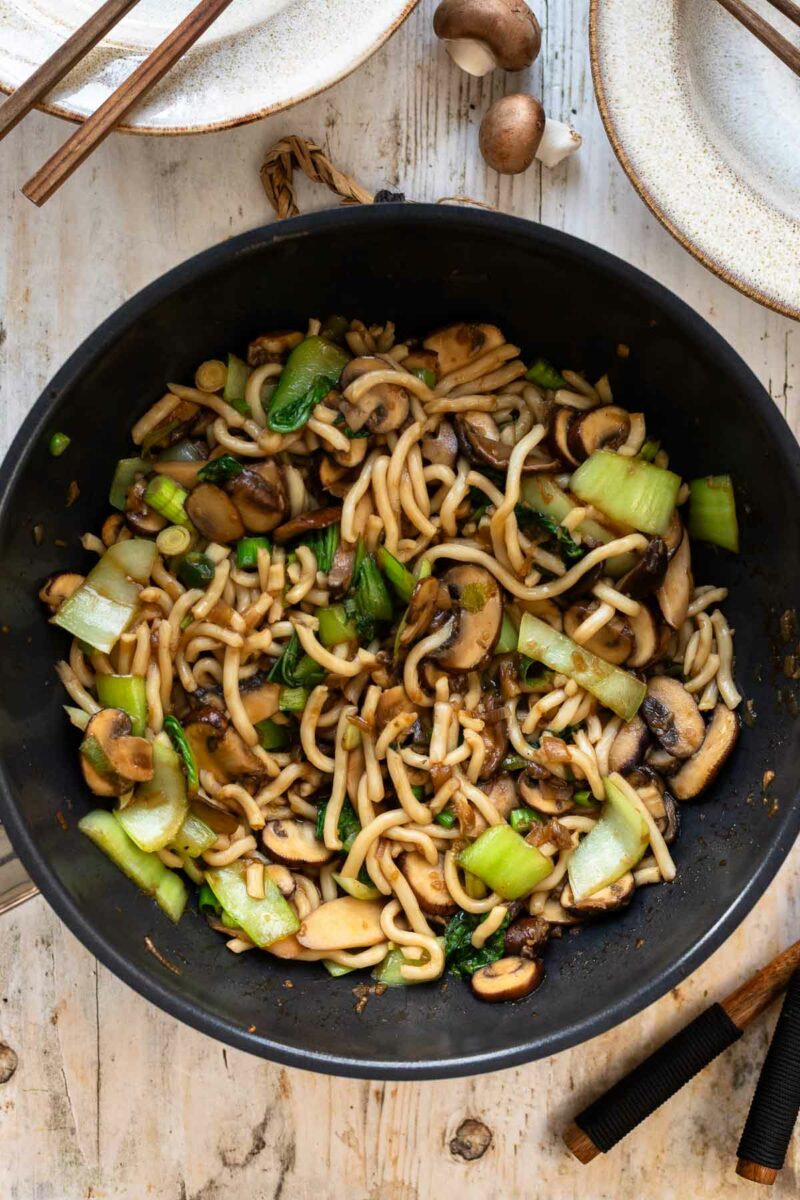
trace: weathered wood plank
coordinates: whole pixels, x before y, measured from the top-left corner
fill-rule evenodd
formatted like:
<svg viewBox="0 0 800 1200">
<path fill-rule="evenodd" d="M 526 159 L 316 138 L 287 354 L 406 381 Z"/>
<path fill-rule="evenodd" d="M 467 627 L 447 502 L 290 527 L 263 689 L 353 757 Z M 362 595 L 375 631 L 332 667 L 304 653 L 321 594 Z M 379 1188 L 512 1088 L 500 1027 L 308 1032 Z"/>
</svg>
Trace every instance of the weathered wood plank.
<svg viewBox="0 0 800 1200">
<path fill-rule="evenodd" d="M 652 1200 L 726 1199 L 743 1191 L 734 1178 L 735 1146 L 774 1015 L 762 1022 L 635 1136 L 587 1170 L 570 1161 L 558 1141 L 564 1123 L 599 1086 L 794 937 L 800 918 L 800 854 L 796 851 L 755 911 L 720 951 L 680 988 L 612 1033 L 554 1059 L 486 1077 L 437 1083 L 381 1084 L 330 1079 L 276 1067 L 220 1046 L 153 1009 L 93 961 L 39 899 L 0 920 L 0 1036 L 19 1052 L 19 1069 L 0 1090 L 0 1197 L 16 1200 L 226 1200 L 233 1195 L 319 1200 L 419 1200 L 435 1196 L 625 1200 L 645 1194 Z M 463 194 L 573 232 L 634 261 L 682 295 L 729 339 L 759 375 L 797 432 L 799 327 L 735 294 L 685 253 L 642 206 L 612 155 L 594 106 L 586 52 L 587 0 L 547 0 L 538 7 L 546 28 L 545 51 L 530 76 L 470 80 L 454 69 L 429 32 L 434 0 L 424 0 L 415 16 L 377 57 L 328 93 L 266 123 L 200 139 L 112 138 L 41 213 L 14 190 L 66 137 L 67 126 L 36 115 L 8 139 L 0 159 L 0 323 L 0 446 L 4 448 L 41 387 L 76 344 L 126 297 L 171 266 L 204 247 L 269 219 L 255 170 L 266 146 L 288 131 L 323 139 L 337 162 L 371 187 L 394 187 L 419 200 Z M 552 116 L 571 117 L 586 139 L 580 154 L 552 174 L 536 168 L 520 179 L 500 179 L 485 168 L 477 153 L 477 125 L 491 98 L 525 86 L 541 93 Z M 464 1118 L 481 1119 L 492 1131 L 491 1147 L 470 1163 L 450 1153 L 450 1142 Z M 772 1195 L 787 1200 L 800 1191 L 800 1154 L 796 1145 Z M 302 183 L 299 191 L 306 207 L 324 207 L 330 198 Z"/>
</svg>

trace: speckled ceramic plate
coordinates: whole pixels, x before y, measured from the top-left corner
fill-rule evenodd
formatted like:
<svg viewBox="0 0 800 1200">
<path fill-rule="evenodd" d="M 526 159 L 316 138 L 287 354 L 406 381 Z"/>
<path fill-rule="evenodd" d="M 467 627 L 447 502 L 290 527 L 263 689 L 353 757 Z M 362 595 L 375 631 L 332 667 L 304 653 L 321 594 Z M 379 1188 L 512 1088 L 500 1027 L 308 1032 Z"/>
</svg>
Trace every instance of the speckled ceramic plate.
<svg viewBox="0 0 800 1200">
<path fill-rule="evenodd" d="M 407 17 L 419 0 L 236 0 L 120 128 L 139 133 L 176 134 L 207 131 L 244 123 L 280 110 L 321 91 L 343 77 L 371 55 Z M 193 8 L 197 0 L 142 0 L 49 97 L 44 110 L 78 121 L 92 113 L 181 19 Z M 99 0 L 0 0 L 0 90 L 11 91 L 98 7 Z"/>
<path fill-rule="evenodd" d="M 760 303 L 800 320 L 800 80 L 713 0 L 592 0 L 590 33 L 594 83 L 605 126 L 619 160 L 642 198 L 679 242 L 718 275 Z M 749 2 L 799 46 L 800 31 L 764 0 Z"/>
</svg>

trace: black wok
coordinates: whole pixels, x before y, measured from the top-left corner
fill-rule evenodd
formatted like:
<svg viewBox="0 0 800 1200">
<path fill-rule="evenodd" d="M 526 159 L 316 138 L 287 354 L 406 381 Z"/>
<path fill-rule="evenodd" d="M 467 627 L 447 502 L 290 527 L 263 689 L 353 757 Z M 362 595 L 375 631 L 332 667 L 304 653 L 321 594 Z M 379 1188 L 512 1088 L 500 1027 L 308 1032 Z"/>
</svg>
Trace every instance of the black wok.
<svg viewBox="0 0 800 1200">
<path fill-rule="evenodd" d="M 265 1057 L 305 1068 L 365 1077 L 441 1077 L 495 1069 L 550 1054 L 610 1028 L 657 998 L 709 955 L 752 907 L 788 853 L 799 827 L 800 729 L 784 703 L 791 685 L 776 670 L 778 617 L 800 597 L 796 515 L 800 509 L 800 453 L 787 426 L 754 375 L 714 330 L 671 293 L 628 265 L 578 240 L 527 222 L 475 211 L 394 204 L 313 215 L 244 235 L 192 259 L 132 299 L 83 344 L 44 392 L 17 437 L 0 474 L 0 625 L 9 629 L 0 641 L 0 815 L 27 870 L 61 918 L 102 962 L 155 1004 L 208 1034 Z M 317 966 L 289 965 L 254 953 L 234 958 L 193 910 L 175 927 L 75 829 L 90 800 L 80 780 L 74 731 L 66 723 L 53 666 L 66 641 L 43 617 L 35 592 L 47 573 L 83 562 L 79 534 L 99 526 L 113 464 L 127 450 L 129 425 L 162 391 L 165 380 L 188 380 L 199 360 L 222 356 L 265 329 L 302 326 L 308 315 L 333 311 L 398 323 L 402 331 L 424 330 L 455 316 L 494 321 L 526 349 L 587 370 L 593 379 L 612 364 L 615 394 L 628 408 L 645 408 L 649 431 L 665 440 L 676 469 L 686 476 L 730 470 L 736 481 L 744 535 L 740 557 L 700 550 L 695 555 L 697 578 L 732 588 L 725 610 L 737 632 L 737 678 L 759 717 L 703 802 L 683 806 L 683 831 L 675 849 L 680 874 L 674 885 L 641 890 L 628 911 L 558 941 L 548 949 L 546 983 L 532 998 L 515 1005 L 483 1006 L 460 981 L 390 991 L 355 1014 L 354 976 L 332 981 Z M 46 446 L 54 429 L 73 436 L 69 452 L 53 460 Z M 761 802 L 764 769 L 776 771 L 777 811 Z M 146 948 L 146 936 L 181 972 L 172 973 Z M 75 478 L 81 498 L 67 509 L 64 495 Z M 36 547 L 31 528 L 43 522 L 44 542 Z M 618 342 L 631 347 L 627 361 L 614 356 Z"/>
</svg>

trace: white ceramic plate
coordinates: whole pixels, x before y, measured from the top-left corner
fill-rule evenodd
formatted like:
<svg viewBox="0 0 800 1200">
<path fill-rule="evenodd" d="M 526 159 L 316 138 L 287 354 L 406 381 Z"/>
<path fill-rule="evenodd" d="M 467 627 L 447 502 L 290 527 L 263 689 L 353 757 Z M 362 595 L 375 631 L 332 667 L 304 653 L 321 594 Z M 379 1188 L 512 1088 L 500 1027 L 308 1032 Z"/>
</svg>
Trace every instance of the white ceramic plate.
<svg viewBox="0 0 800 1200">
<path fill-rule="evenodd" d="M 800 80 L 713 0 L 592 0 L 590 34 L 595 89 L 604 123 L 617 156 L 640 195 L 671 233 L 710 269 L 755 300 L 800 320 Z M 765 0 L 748 0 L 761 14 L 800 47 L 800 31 Z"/>
<path fill-rule="evenodd" d="M 419 0 L 236 0 L 120 128 L 142 133 L 173 134 L 208 131 L 240 124 L 285 108 L 332 85 L 371 55 L 407 17 Z M 193 8 L 197 0 L 141 0 L 110 34 L 48 97 L 45 110 L 75 120 L 82 120 L 99 106 L 142 60 Z M 0 0 L 0 89 L 8 91 L 19 85 L 99 4 L 99 0 Z"/>
</svg>

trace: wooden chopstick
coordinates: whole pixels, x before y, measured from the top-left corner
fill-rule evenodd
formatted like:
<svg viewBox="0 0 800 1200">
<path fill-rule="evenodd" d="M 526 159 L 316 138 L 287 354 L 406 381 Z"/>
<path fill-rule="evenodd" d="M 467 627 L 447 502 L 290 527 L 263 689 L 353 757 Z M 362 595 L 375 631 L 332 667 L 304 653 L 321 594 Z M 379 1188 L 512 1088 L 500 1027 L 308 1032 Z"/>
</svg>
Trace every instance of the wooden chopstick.
<svg viewBox="0 0 800 1200">
<path fill-rule="evenodd" d="M 767 47 L 796 74 L 800 76 L 800 50 L 742 0 L 717 0 L 724 8 Z M 800 9 L 790 0 L 770 0 L 771 4 L 800 25 Z"/>
<path fill-rule="evenodd" d="M 22 188 L 23 193 L 37 206 L 44 204 L 84 161 L 147 92 L 154 87 L 227 7 L 233 0 L 201 0 L 188 16 L 162 41 L 128 78 L 66 142 Z"/>
<path fill-rule="evenodd" d="M 567 1147 L 584 1165 L 610 1149 L 673 1095 L 720 1053 L 740 1037 L 742 1032 L 787 986 L 791 977 L 800 964 L 800 941 L 797 941 L 757 972 L 723 1001 L 707 1009 L 614 1085 L 577 1117 L 563 1137 Z"/>
<path fill-rule="evenodd" d="M 139 0 L 108 0 L 22 83 L 0 107 L 0 140 L 50 92 L 66 75 L 119 21 Z"/>
<path fill-rule="evenodd" d="M 768 2 L 796 24 L 800 27 L 800 6 L 793 0 L 768 0 Z"/>
</svg>

